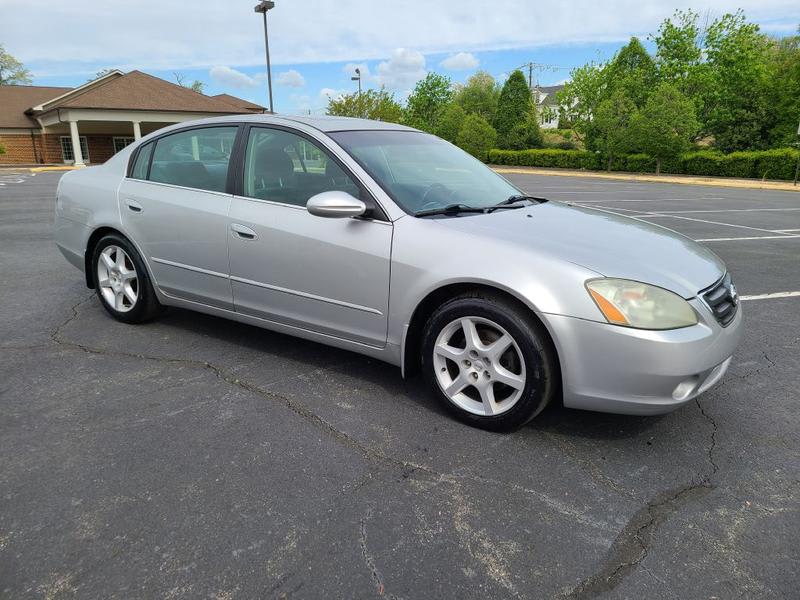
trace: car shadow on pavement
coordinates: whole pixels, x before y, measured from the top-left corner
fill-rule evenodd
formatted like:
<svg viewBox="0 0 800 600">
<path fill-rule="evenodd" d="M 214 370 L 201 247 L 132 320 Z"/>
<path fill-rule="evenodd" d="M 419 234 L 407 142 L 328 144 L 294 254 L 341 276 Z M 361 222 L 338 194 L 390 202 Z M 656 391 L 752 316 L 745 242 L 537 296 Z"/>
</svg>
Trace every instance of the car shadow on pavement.
<svg viewBox="0 0 800 600">
<path fill-rule="evenodd" d="M 301 363 L 298 374 L 322 368 L 345 377 L 357 378 L 381 390 L 380 394 L 388 403 L 403 398 L 446 419 L 451 418 L 429 393 L 421 376 L 417 374 L 405 380 L 401 376 L 399 368 L 370 357 L 250 325 L 187 310 L 171 307 L 154 323 L 161 326 L 179 329 L 227 344 Z M 519 433 L 545 433 L 590 439 L 605 440 L 633 438 L 658 425 L 664 416 L 629 416 L 570 409 L 563 406 L 559 398 Z"/>
</svg>

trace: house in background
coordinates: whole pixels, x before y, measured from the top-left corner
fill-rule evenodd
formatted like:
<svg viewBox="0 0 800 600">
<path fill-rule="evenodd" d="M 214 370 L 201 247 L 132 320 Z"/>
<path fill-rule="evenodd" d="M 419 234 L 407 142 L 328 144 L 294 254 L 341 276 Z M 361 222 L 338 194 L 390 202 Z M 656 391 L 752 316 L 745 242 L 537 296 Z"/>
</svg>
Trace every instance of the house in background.
<svg viewBox="0 0 800 600">
<path fill-rule="evenodd" d="M 554 129 L 558 128 L 559 120 L 559 104 L 556 97 L 557 92 L 564 88 L 564 85 L 544 86 L 535 85 L 532 89 L 533 96 L 536 106 L 541 128 L 544 129 Z"/>
<path fill-rule="evenodd" d="M 265 112 L 261 106 L 227 94 L 208 96 L 139 71 L 123 72 L 115 70 L 76 88 L 31 86 L 0 86 L 0 145 L 5 146 L 6 154 L 0 154 L 0 164 L 69 164 L 80 165 L 105 162 L 115 153 L 142 136 L 167 125 L 201 118 L 231 114 L 248 114 Z"/>
</svg>

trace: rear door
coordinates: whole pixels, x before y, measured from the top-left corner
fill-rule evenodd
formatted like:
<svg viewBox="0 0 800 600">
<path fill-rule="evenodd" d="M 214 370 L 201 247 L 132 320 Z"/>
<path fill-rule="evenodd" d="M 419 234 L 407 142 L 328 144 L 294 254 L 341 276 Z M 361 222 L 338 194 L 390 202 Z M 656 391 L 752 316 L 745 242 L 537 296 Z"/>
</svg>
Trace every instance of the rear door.
<svg viewBox="0 0 800 600">
<path fill-rule="evenodd" d="M 158 287 L 167 295 L 231 310 L 233 306 L 228 267 L 228 215 L 232 196 L 228 191 L 228 166 L 238 127 L 227 125 L 190 128 L 163 136 L 141 147 L 129 176 L 123 182 L 118 193 L 123 226 L 139 246 L 151 268 Z"/>
<path fill-rule="evenodd" d="M 388 306 L 391 244 L 393 227 L 353 175 L 320 143 L 295 131 L 283 128 L 252 126 L 243 142 L 240 190 L 232 200 L 230 215 L 230 271 L 236 311 L 292 326 L 375 346 L 385 346 Z M 311 215 L 305 208 L 307 200 L 315 194 L 333 190 L 344 190 L 376 207 L 371 218 L 324 218 Z"/>
</svg>

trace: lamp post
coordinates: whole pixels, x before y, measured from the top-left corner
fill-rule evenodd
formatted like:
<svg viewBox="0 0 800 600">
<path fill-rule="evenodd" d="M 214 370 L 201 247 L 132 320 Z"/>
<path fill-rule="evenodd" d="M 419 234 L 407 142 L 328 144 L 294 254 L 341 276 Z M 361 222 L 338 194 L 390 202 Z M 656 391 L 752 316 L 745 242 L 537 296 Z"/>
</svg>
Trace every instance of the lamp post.
<svg viewBox="0 0 800 600">
<path fill-rule="evenodd" d="M 360 68 L 356 68 L 355 70 L 356 76 L 352 76 L 351 79 L 353 81 L 357 81 L 358 83 L 358 92 L 359 98 L 361 95 L 361 75 Z"/>
<path fill-rule="evenodd" d="M 263 14 L 263 21 L 265 41 L 266 65 L 268 86 L 269 108 L 270 113 L 274 113 L 272 87 L 270 58 L 268 37 L 267 18 L 267 12 L 275 6 L 275 2 L 271 0 L 263 0 L 254 7 L 254 12 Z"/>
</svg>

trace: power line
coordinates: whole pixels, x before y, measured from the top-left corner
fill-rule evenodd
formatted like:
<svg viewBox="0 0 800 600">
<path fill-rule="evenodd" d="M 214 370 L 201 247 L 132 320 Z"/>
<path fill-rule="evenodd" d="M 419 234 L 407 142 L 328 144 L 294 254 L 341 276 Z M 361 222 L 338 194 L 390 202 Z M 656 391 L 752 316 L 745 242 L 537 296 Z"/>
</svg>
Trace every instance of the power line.
<svg viewBox="0 0 800 600">
<path fill-rule="evenodd" d="M 519 70 L 528 69 L 528 85 L 531 90 L 533 89 L 533 75 L 534 71 L 539 72 L 543 72 L 547 71 L 554 72 L 558 70 L 570 70 L 570 67 L 566 67 L 557 65 L 538 63 L 531 61 L 516 68 Z M 538 86 L 538 77 L 536 85 Z"/>
</svg>

